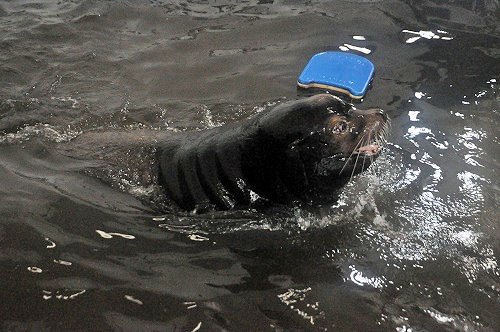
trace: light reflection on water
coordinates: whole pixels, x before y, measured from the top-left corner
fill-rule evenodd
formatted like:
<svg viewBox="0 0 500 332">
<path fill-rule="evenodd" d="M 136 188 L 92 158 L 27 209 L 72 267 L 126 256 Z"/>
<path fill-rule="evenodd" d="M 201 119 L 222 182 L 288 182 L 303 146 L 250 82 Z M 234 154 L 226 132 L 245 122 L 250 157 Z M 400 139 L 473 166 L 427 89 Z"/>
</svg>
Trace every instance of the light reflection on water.
<svg viewBox="0 0 500 332">
<path fill-rule="evenodd" d="M 316 301 L 311 303 L 311 302 L 307 300 L 307 294 L 312 290 L 311 286 L 303 289 L 296 289 L 290 288 L 285 292 L 277 295 L 280 301 L 290 308 L 291 311 L 294 312 L 302 318 L 307 321 L 313 326 L 316 324 L 317 320 L 323 318 L 326 313 L 320 309 L 320 304 Z"/>
<path fill-rule="evenodd" d="M 446 165 L 445 156 L 441 156 L 438 150 L 445 150 L 450 146 L 446 140 L 454 141 L 458 140 L 442 132 L 438 135 L 443 143 L 433 144 L 437 151 L 433 152 L 427 148 L 426 152 L 419 153 L 423 140 L 429 141 L 436 136 L 422 121 L 420 127 L 410 126 L 405 138 L 417 148 L 413 153 L 421 157 L 409 164 L 414 170 L 392 164 L 390 168 L 385 162 L 391 163 L 391 159 L 381 161 L 375 165 L 382 179 L 377 190 L 383 195 L 384 191 L 393 192 L 401 191 L 417 182 L 423 182 L 419 178 L 428 177 L 430 181 L 420 189 L 418 195 L 413 194 L 406 199 L 400 195 L 392 208 L 393 216 L 399 219 L 398 224 L 403 225 L 400 231 L 393 229 L 388 233 L 380 234 L 380 243 L 388 247 L 388 251 L 398 260 L 419 262 L 436 259 L 442 254 L 453 260 L 465 270 L 470 270 L 467 276 L 470 282 L 482 271 L 493 272 L 497 269 L 496 260 L 491 247 L 483 247 L 482 232 L 473 224 L 464 224 L 463 220 L 478 220 L 484 207 L 484 197 L 482 191 L 486 179 L 469 171 L 461 171 L 453 167 L 442 168 L 438 165 Z M 481 148 L 475 144 L 466 144 L 473 139 L 480 142 L 482 135 L 465 127 L 466 133 L 458 136 L 459 149 L 453 144 L 452 154 L 462 154 L 466 163 L 468 154 L 482 155 Z M 456 189 L 449 186 L 450 177 L 455 177 L 458 181 Z M 393 181 L 395 168 L 402 178 L 399 182 Z M 419 111 L 411 111 L 410 118 L 414 122 Z M 465 253 L 472 252 L 475 259 Z M 389 169 L 391 174 L 384 175 Z M 383 181 L 390 178 L 392 181 Z"/>
<path fill-rule="evenodd" d="M 370 286 L 374 288 L 380 288 L 384 287 L 386 283 L 384 279 L 383 278 L 375 277 L 368 277 L 364 276 L 362 272 L 357 270 L 354 266 L 349 267 L 352 271 L 349 276 L 351 281 L 354 283 L 359 286 L 366 286 L 366 285 Z"/>
<path fill-rule="evenodd" d="M 493 181 L 480 171 L 486 167 L 480 162 L 488 157 L 482 147 L 489 139 L 487 131 L 470 125 L 470 113 L 465 110 L 447 112 L 450 120 L 465 122 L 460 128 L 438 127 L 429 121 L 429 104 L 421 102 L 417 108 L 406 111 L 407 125 L 402 128 L 402 139 L 395 139 L 396 143 L 389 143 L 379 159 L 366 173 L 357 176 L 346 187 L 337 203 L 328 209 L 328 213 L 320 215 L 296 208 L 284 216 L 263 215 L 250 211 L 246 213 L 216 213 L 210 216 L 188 214 L 155 216 L 151 218 L 158 228 L 171 234 L 182 234 L 187 241 L 216 245 L 221 234 L 235 234 L 252 231 L 286 232 L 292 242 L 305 235 L 305 245 L 311 245 L 308 234 L 315 229 L 329 229 L 346 226 L 352 229 L 354 236 L 350 245 L 342 247 L 324 247 L 320 255 L 340 268 L 345 283 L 365 289 L 370 288 L 378 290 L 391 289 L 403 294 L 416 293 L 425 298 L 437 298 L 445 296 L 450 286 L 444 282 L 437 282 L 438 287 L 432 291 L 429 284 L 405 281 L 404 273 L 429 270 L 435 262 L 449 261 L 470 285 L 476 285 L 490 299 L 498 293 L 497 284 L 488 280 L 500 277 L 495 250 L 484 231 L 475 223 L 480 223 L 485 206 L 484 188 Z M 275 296 L 293 313 L 315 327 L 324 323 L 326 313 L 322 303 L 306 297 L 316 287 L 308 286 L 304 288 L 290 288 Z M 7 134 L 1 138 L 2 143 L 26 142 L 35 136 L 58 143 L 74 138 L 45 125 L 26 127 L 15 134 Z M 460 329 L 475 326 L 473 322 L 465 318 L 444 313 L 429 305 L 420 304 L 422 311 L 441 324 Z M 85 290 L 56 289 L 42 293 L 44 300 L 71 300 L 80 295 L 84 296 Z M 412 328 L 408 316 L 385 312 L 381 314 L 378 324 L 390 319 L 402 330 Z M 132 240 L 137 235 L 96 229 L 97 234 L 106 240 L 115 237 Z M 153 189 L 135 184 L 130 191 L 138 197 L 149 197 L 159 193 Z M 53 263 L 67 267 L 84 264 L 100 270 L 104 268 L 79 260 L 54 259 Z M 200 123 L 210 127 L 216 125 L 210 112 L 206 112 Z M 143 302 L 133 294 L 123 296 L 128 301 L 142 306 Z M 28 266 L 28 271 L 41 275 L 47 267 Z M 49 249 L 56 249 L 56 242 L 46 237 L 44 246 Z M 365 256 L 371 257 L 371 266 L 366 265 Z M 117 181 L 124 181 L 118 174 Z M 129 277 L 130 282 L 136 277 Z"/>
</svg>

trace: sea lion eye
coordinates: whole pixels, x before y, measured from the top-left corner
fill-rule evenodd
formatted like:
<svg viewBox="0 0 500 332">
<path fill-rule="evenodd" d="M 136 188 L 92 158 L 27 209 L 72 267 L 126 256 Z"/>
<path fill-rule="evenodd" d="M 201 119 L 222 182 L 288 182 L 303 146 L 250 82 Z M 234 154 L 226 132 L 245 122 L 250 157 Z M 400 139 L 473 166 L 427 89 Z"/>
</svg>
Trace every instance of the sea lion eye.
<svg viewBox="0 0 500 332">
<path fill-rule="evenodd" d="M 347 122 L 345 121 L 338 121 L 333 125 L 332 130 L 331 128 L 332 133 L 336 134 L 340 134 L 346 131 L 348 127 Z"/>
</svg>

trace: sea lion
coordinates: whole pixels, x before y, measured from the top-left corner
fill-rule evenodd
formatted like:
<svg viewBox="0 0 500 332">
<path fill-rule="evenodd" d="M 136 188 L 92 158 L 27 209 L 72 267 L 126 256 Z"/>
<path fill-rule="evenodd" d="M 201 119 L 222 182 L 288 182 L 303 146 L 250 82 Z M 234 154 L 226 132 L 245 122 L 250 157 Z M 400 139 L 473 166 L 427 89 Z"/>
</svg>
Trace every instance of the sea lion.
<svg viewBox="0 0 500 332">
<path fill-rule="evenodd" d="M 159 164 L 159 181 L 170 197 L 182 208 L 189 210 L 200 208 L 231 209 L 236 207 L 247 206 L 259 201 L 268 201 L 282 203 L 294 201 L 312 202 L 326 198 L 334 199 L 337 192 L 354 175 L 366 169 L 380 153 L 387 134 L 389 119 L 381 109 L 358 110 L 338 97 L 327 94 L 322 94 L 311 97 L 281 104 L 268 112 L 263 112 L 242 122 L 204 131 L 189 132 L 182 135 L 160 139 L 157 148 L 157 157 Z"/>
</svg>

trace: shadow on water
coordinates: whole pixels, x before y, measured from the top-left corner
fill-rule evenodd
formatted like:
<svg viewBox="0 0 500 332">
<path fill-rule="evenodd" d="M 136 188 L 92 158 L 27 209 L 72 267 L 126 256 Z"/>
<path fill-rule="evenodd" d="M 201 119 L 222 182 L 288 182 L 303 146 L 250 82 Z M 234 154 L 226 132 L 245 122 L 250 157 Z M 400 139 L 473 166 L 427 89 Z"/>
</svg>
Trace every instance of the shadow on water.
<svg viewBox="0 0 500 332">
<path fill-rule="evenodd" d="M 87 1 L 30 3 L 15 1 L 0 3 L 0 298 L 0 326 L 5 330 L 306 330 L 385 331 L 498 330 L 500 285 L 498 259 L 500 248 L 498 182 L 498 83 L 499 65 L 498 0 L 480 1 L 310 1 L 249 1 L 237 3 L 225 1 L 157 1 L 125 2 Z M 304 96 L 295 86 L 296 77 L 312 54 L 335 48 L 361 54 L 375 63 L 377 70 L 373 85 L 360 107 L 383 107 L 393 119 L 390 143 L 375 164 L 345 187 L 338 203 L 310 211 L 292 206 L 275 206 L 265 211 L 250 210 L 196 214 L 178 211 L 154 182 L 151 150 L 136 148 L 137 132 L 152 137 L 190 130 L 201 130 L 245 119 L 280 103 Z"/>
</svg>

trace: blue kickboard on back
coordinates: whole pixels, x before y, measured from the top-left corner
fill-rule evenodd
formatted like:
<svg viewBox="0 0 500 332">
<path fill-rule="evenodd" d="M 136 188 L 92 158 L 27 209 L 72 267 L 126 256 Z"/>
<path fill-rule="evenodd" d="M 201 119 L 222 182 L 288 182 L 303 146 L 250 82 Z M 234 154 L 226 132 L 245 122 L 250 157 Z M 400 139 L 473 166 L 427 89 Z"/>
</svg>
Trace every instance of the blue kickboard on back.
<svg viewBox="0 0 500 332">
<path fill-rule="evenodd" d="M 356 99 L 360 99 L 364 96 L 373 77 L 375 68 L 372 62 L 361 56 L 344 52 L 330 51 L 315 54 L 310 60 L 298 78 L 298 85 L 303 88 L 321 88 L 336 91 L 347 94 L 352 98 Z"/>
</svg>

